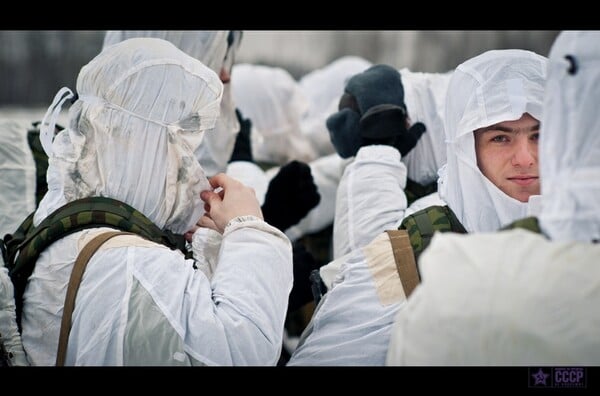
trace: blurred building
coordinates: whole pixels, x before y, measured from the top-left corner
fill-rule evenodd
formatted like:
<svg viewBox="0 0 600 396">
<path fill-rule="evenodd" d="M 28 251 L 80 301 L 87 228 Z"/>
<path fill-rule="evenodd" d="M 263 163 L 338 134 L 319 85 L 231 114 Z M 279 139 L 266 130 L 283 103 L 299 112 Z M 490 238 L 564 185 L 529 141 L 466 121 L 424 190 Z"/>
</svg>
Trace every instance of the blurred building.
<svg viewBox="0 0 600 396">
<path fill-rule="evenodd" d="M 238 57 L 237 62 L 258 63 L 283 67 L 297 78 L 309 71 L 323 66 L 344 55 L 357 55 L 376 63 L 386 63 L 400 68 L 407 67 L 414 71 L 441 72 L 454 68 L 464 60 L 490 49 L 518 48 L 532 50 L 546 56 L 558 31 L 246 31 Z M 66 86 L 74 89 L 76 77 L 81 67 L 88 62 L 101 50 L 104 31 L 0 31 L 0 73 L 2 80 L 0 87 L 0 106 L 48 106 L 59 88 Z"/>
</svg>

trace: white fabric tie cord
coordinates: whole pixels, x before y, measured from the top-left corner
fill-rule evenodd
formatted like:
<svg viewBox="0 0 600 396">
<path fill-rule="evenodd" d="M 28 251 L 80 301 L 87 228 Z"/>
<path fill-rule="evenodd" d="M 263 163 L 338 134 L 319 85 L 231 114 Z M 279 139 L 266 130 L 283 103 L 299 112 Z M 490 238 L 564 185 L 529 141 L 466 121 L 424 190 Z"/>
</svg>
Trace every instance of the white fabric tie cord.
<svg viewBox="0 0 600 396">
<path fill-rule="evenodd" d="M 215 111 L 219 106 L 219 100 L 216 100 L 212 103 L 207 105 L 202 110 L 174 123 L 167 123 L 142 116 L 115 104 L 107 102 L 106 100 L 90 95 L 81 95 L 78 99 L 91 105 L 111 108 L 142 120 L 167 128 L 168 132 L 175 135 L 178 131 L 191 132 L 203 131 L 214 128 L 217 118 Z"/>
<path fill-rule="evenodd" d="M 40 129 L 40 139 L 43 149 L 49 157 L 53 154 L 52 143 L 57 119 L 60 112 L 65 101 L 75 97 L 74 93 L 67 87 L 63 87 L 56 94 L 52 103 L 45 114 Z"/>
</svg>

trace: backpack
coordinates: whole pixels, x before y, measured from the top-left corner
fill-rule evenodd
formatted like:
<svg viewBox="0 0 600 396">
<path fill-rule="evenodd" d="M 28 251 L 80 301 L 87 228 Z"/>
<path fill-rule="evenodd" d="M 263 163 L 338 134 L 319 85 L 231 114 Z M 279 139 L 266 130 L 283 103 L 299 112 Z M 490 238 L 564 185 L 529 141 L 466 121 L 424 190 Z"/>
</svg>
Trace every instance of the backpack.
<svg viewBox="0 0 600 396">
<path fill-rule="evenodd" d="M 20 331 L 20 321 L 23 302 L 23 296 L 28 278 L 32 273 L 39 255 L 54 242 L 68 235 L 85 229 L 101 227 L 110 227 L 120 230 L 134 233 L 154 242 L 165 245 L 173 250 L 178 249 L 182 251 L 188 259 L 192 253 L 187 251 L 184 237 L 159 228 L 144 215 L 129 205 L 114 199 L 103 197 L 89 197 L 70 202 L 53 212 L 36 227 L 33 226 L 33 212 L 28 216 L 13 234 L 7 234 L 0 242 L 4 261 L 14 286 L 14 290 L 17 322 Z"/>
</svg>

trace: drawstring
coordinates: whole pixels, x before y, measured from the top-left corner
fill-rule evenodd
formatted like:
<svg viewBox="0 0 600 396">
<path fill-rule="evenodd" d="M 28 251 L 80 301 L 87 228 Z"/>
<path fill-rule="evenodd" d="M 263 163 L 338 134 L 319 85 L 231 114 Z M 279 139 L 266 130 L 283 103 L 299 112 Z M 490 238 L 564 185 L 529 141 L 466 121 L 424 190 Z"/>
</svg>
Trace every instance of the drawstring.
<svg viewBox="0 0 600 396">
<path fill-rule="evenodd" d="M 45 114 L 40 127 L 40 141 L 45 152 L 50 158 L 53 152 L 52 143 L 57 119 L 63 105 L 66 100 L 74 98 L 75 96 L 69 88 L 63 87 L 56 94 L 52 103 Z"/>
<path fill-rule="evenodd" d="M 89 95 L 81 95 L 79 99 L 91 105 L 102 106 L 116 110 L 134 117 L 166 128 L 169 133 L 173 135 L 178 135 L 180 131 L 186 132 L 190 131 L 197 132 L 202 132 L 215 126 L 217 116 L 208 114 L 215 114 L 215 107 L 219 107 L 219 101 L 218 99 L 207 105 L 202 110 L 174 123 L 168 123 L 161 121 L 152 119 L 135 113 L 115 104 L 108 102 L 104 99 Z"/>
</svg>

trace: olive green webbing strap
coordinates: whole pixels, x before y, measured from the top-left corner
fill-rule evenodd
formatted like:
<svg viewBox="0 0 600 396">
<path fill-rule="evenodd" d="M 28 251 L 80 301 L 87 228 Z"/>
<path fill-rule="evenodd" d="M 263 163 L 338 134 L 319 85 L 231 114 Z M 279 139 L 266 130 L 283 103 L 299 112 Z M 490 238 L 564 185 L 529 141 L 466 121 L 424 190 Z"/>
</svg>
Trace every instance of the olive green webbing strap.
<svg viewBox="0 0 600 396">
<path fill-rule="evenodd" d="M 82 249 L 77 258 L 71 273 L 64 304 L 56 361 L 56 366 L 64 366 L 66 355 L 68 340 L 70 332 L 72 315 L 74 308 L 75 300 L 83 274 L 89 261 L 92 256 L 105 242 L 114 237 L 120 235 L 136 235 L 132 233 L 117 231 L 109 231 L 96 236 Z"/>
<path fill-rule="evenodd" d="M 388 230 L 387 232 L 391 243 L 396 266 L 406 298 L 410 295 L 420 282 L 413 251 L 410 241 L 408 233 L 406 230 Z"/>
</svg>

